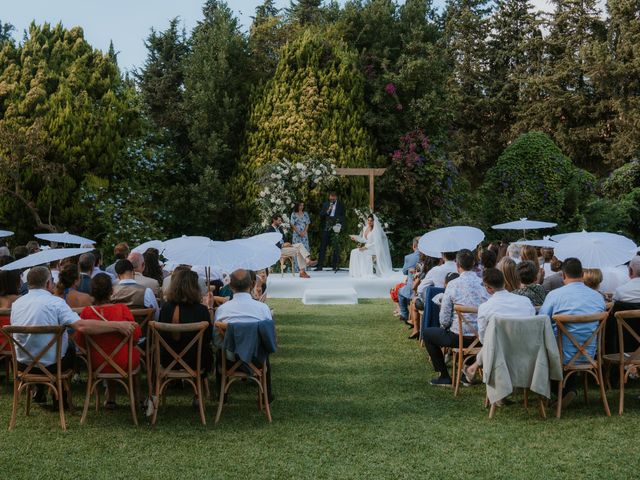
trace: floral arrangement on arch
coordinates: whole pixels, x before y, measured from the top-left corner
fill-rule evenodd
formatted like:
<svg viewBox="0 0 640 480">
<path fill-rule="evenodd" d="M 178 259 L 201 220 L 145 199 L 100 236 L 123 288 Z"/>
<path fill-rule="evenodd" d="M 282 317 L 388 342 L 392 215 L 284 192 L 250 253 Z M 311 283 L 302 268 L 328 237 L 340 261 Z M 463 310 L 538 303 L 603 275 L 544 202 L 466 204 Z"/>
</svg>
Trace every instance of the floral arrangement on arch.
<svg viewBox="0 0 640 480">
<path fill-rule="evenodd" d="M 261 221 L 261 227 L 267 227 L 273 214 L 281 214 L 283 218 L 283 228 L 288 231 L 290 220 L 288 214 L 297 198 L 308 198 L 311 191 L 319 187 L 325 187 L 334 183 L 337 179 L 335 163 L 332 159 L 314 156 L 310 156 L 295 162 L 285 159 L 267 165 L 261 169 L 259 183 L 262 187 L 258 194 L 257 205 Z"/>
</svg>

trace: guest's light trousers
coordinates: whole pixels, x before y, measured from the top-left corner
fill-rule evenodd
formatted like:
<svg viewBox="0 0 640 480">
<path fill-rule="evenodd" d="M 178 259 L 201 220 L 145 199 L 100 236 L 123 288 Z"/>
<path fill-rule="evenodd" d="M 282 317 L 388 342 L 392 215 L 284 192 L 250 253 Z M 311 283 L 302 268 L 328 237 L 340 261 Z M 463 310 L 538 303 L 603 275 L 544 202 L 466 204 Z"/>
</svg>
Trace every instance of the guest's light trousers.
<svg viewBox="0 0 640 480">
<path fill-rule="evenodd" d="M 288 247 L 283 247 L 281 250 L 283 256 L 290 257 L 295 257 L 297 260 L 298 268 L 301 270 L 306 269 L 306 259 L 311 255 L 306 248 L 302 243 L 295 243 Z"/>
</svg>

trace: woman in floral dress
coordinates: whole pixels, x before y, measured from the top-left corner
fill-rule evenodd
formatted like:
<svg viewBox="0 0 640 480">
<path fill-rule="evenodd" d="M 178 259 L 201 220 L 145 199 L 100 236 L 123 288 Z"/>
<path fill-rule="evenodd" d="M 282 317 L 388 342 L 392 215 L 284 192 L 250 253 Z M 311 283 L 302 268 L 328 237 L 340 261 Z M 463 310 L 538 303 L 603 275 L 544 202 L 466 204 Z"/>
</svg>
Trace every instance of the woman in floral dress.
<svg viewBox="0 0 640 480">
<path fill-rule="evenodd" d="M 304 202 L 299 202 L 294 205 L 294 209 L 291 215 L 290 220 L 292 231 L 292 244 L 302 243 L 309 252 L 310 250 L 308 235 L 308 231 L 310 223 L 310 218 L 308 214 L 304 209 Z"/>
</svg>

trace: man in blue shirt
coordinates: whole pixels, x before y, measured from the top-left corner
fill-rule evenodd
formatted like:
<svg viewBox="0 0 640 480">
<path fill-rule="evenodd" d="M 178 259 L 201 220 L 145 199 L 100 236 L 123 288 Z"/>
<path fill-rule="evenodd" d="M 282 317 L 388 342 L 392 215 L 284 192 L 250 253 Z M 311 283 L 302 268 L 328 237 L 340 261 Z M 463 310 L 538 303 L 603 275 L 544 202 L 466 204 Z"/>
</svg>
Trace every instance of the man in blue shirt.
<svg viewBox="0 0 640 480">
<path fill-rule="evenodd" d="M 589 315 L 605 311 L 604 297 L 598 292 L 586 286 L 583 282 L 583 270 L 580 260 L 573 258 L 566 258 L 562 265 L 562 274 L 564 286 L 549 292 L 539 312 L 540 315 L 547 315 L 551 318 L 555 315 Z M 584 343 L 598 327 L 598 321 L 589 323 L 568 324 L 567 329 L 579 344 Z M 575 399 L 576 393 L 575 374 L 568 379 L 563 392 L 563 407 L 565 407 Z M 562 343 L 563 353 L 563 365 L 568 363 L 578 350 L 574 344 L 565 336 Z M 585 351 L 594 358 L 596 350 L 596 343 L 595 338 L 586 349 Z M 585 363 L 585 357 L 576 359 L 576 364 Z M 554 332 L 557 336 L 557 325 L 552 321 Z"/>
<path fill-rule="evenodd" d="M 412 252 L 404 257 L 404 262 L 402 270 L 403 274 L 407 276 L 407 284 L 398 291 L 398 301 L 400 309 L 400 317 L 404 322 L 408 322 L 409 312 L 408 308 L 412 295 L 413 276 L 415 272 L 415 268 L 419 259 L 419 254 L 418 247 L 419 237 L 414 237 L 412 247 Z"/>
</svg>

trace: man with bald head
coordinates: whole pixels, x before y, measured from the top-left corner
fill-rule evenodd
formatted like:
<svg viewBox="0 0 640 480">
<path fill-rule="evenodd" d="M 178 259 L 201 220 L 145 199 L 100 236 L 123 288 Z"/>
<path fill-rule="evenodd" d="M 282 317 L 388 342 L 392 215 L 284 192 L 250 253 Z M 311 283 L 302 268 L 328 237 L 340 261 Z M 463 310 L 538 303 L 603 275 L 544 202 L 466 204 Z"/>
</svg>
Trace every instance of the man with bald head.
<svg viewBox="0 0 640 480">
<path fill-rule="evenodd" d="M 249 270 L 240 269 L 233 272 L 230 276 L 230 287 L 233 292 L 233 298 L 222 305 L 216 310 L 215 321 L 226 322 L 271 320 L 272 318 L 270 309 L 266 304 L 253 299 L 250 293 L 253 284 Z"/>
<path fill-rule="evenodd" d="M 157 297 L 161 297 L 161 291 L 160 286 L 157 280 L 144 276 L 143 274 L 145 267 L 145 263 L 143 255 L 137 252 L 131 252 L 128 257 L 128 259 L 134 267 L 134 280 L 139 284 L 152 290 Z"/>
<path fill-rule="evenodd" d="M 633 257 L 628 266 L 628 273 L 630 280 L 617 288 L 613 296 L 613 300 L 616 301 L 628 303 L 640 304 L 640 256 L 637 255 Z"/>
</svg>

